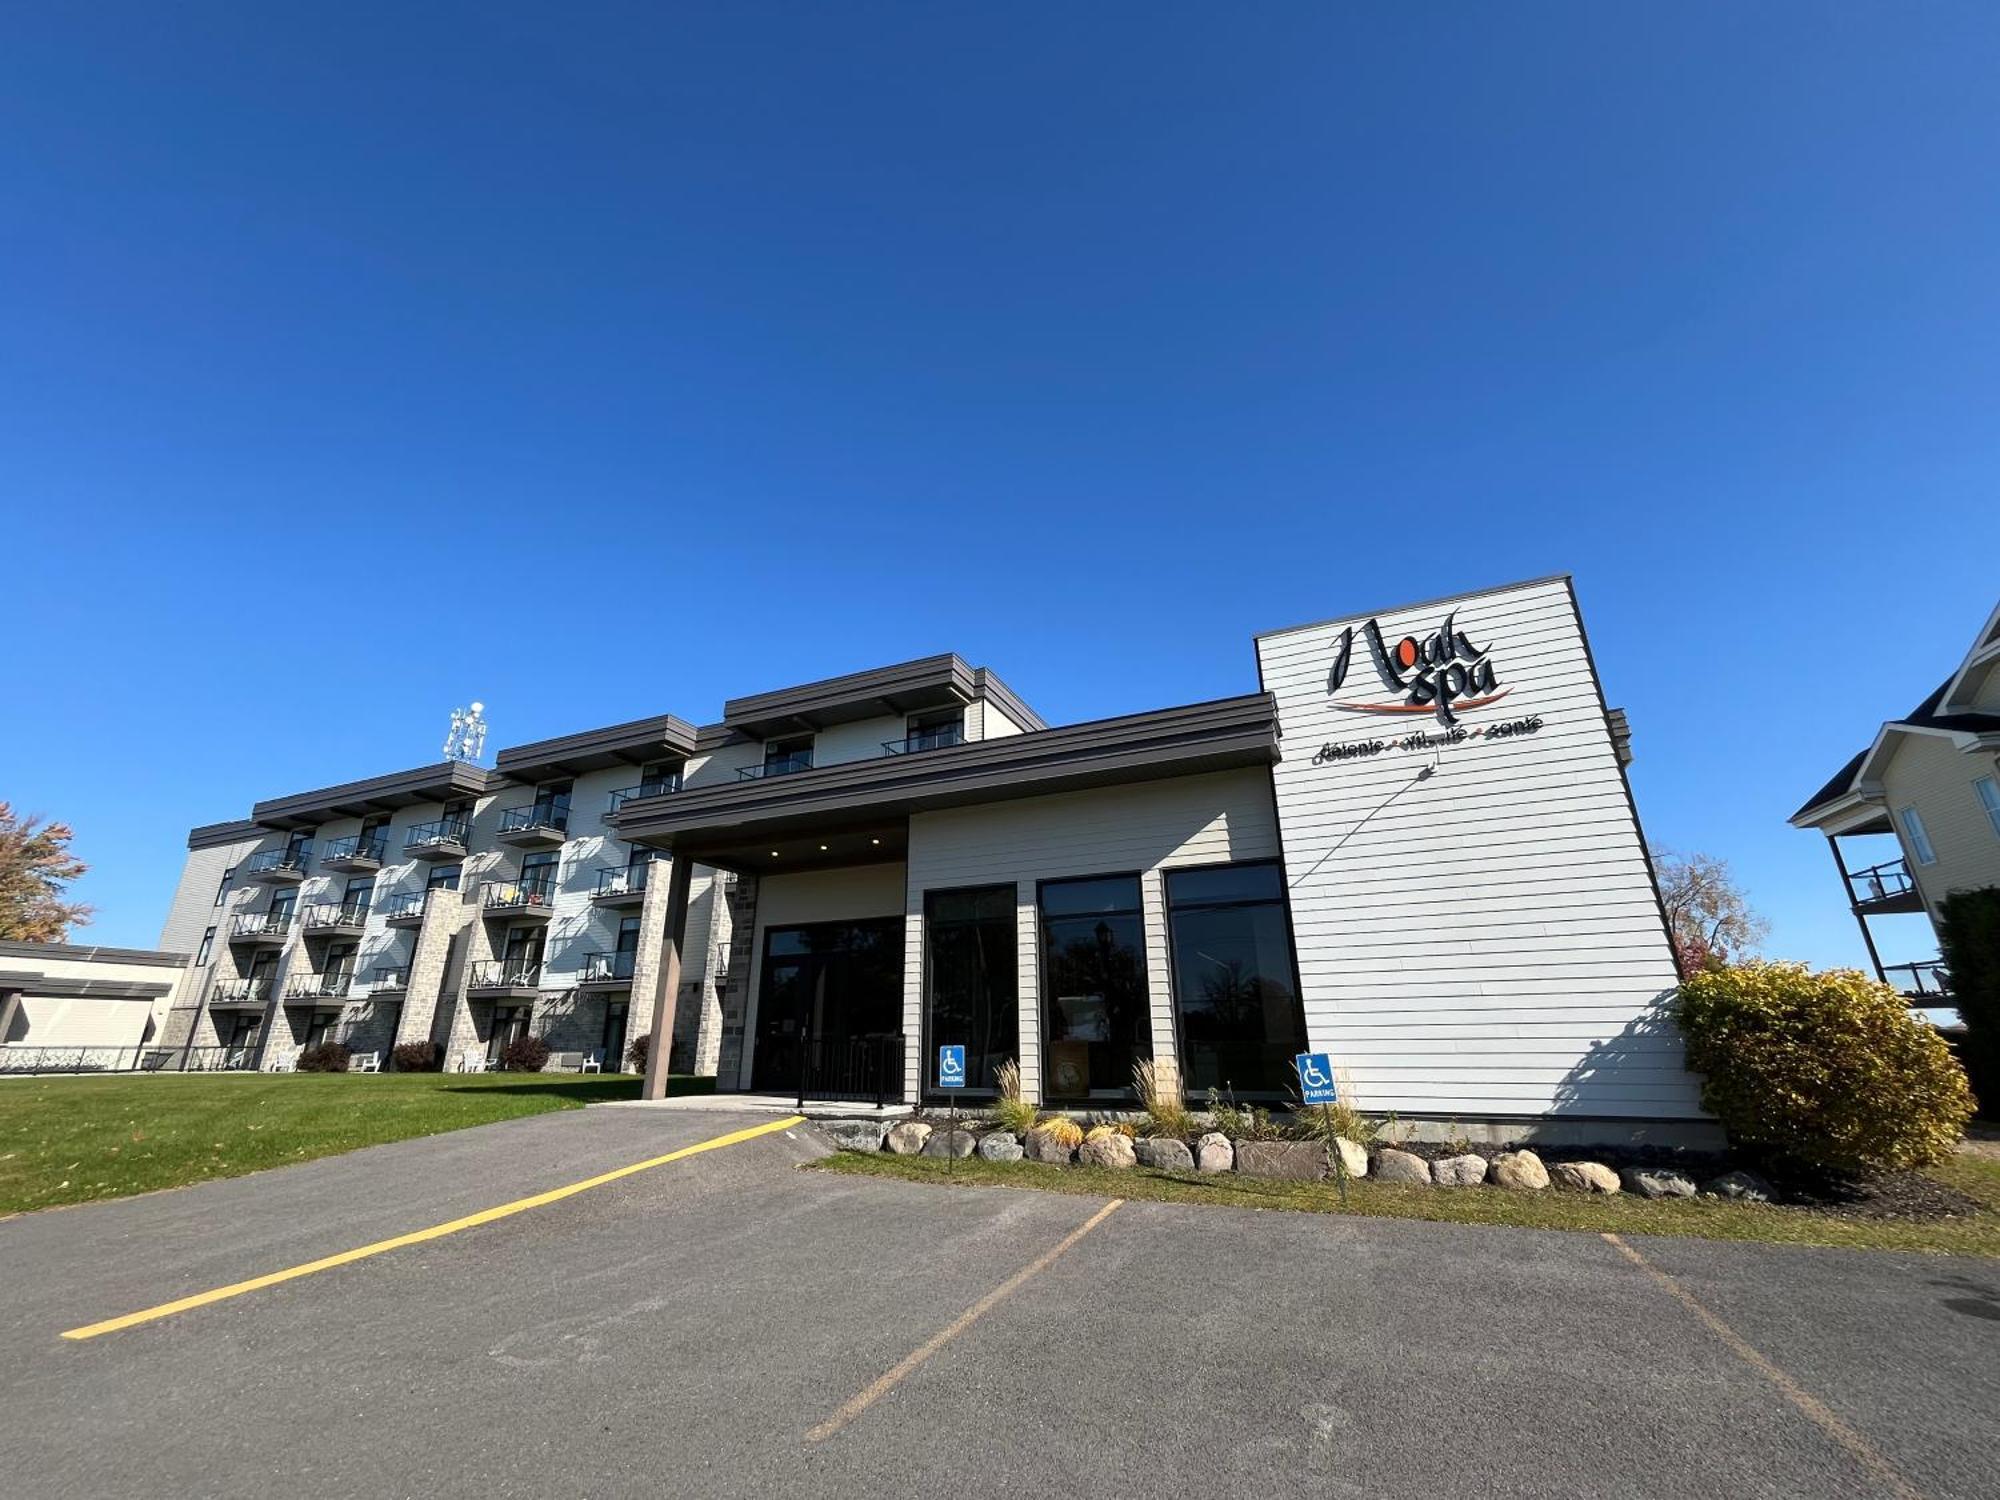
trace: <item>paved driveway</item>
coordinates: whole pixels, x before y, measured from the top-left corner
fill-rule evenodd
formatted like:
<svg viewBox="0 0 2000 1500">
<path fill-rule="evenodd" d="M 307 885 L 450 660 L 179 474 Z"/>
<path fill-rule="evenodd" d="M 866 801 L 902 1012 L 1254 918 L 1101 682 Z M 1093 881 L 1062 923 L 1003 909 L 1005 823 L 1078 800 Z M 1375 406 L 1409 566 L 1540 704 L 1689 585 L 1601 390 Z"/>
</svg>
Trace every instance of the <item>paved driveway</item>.
<svg viewBox="0 0 2000 1500">
<path fill-rule="evenodd" d="M 1635 1240 L 1649 1271 L 1600 1237 L 1130 1203 L 985 1189 L 952 1190 L 792 1171 L 823 1148 L 805 1131 L 776 1134 L 676 1162 L 498 1221 L 79 1343 L 61 1331 L 424 1227 L 744 1127 L 744 1116 L 590 1110 L 511 1122 L 168 1194 L 0 1222 L 6 1491 L 15 1495 L 830 1495 L 1267 1494 L 1333 1496 L 1990 1496 L 2000 1492 L 1989 1450 L 2000 1375 L 2000 1271 L 1987 1261 Z"/>
</svg>

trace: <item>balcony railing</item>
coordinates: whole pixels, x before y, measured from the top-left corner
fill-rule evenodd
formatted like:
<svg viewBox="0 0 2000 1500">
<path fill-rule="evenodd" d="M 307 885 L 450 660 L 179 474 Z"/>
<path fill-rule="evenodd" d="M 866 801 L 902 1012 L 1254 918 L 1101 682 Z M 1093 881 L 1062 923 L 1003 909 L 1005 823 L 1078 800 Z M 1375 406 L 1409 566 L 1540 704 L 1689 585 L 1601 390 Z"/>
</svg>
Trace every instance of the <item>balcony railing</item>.
<svg viewBox="0 0 2000 1500">
<path fill-rule="evenodd" d="M 271 996 L 272 980 L 266 977 L 217 985 L 210 995 L 210 1005 L 255 1004 L 266 1004 Z"/>
<path fill-rule="evenodd" d="M 1888 982 L 1893 985 L 1907 998 L 1918 1000 L 1947 999 L 1951 994 L 1948 974 L 1941 960 L 1932 960 L 1923 962 L 1885 967 L 1884 972 Z"/>
<path fill-rule="evenodd" d="M 801 750 L 766 760 L 762 765 L 739 768 L 737 772 L 739 779 L 757 779 L 791 774 L 812 769 L 813 764 L 812 751 Z"/>
<path fill-rule="evenodd" d="M 370 987 L 372 991 L 406 991 L 409 985 L 410 971 L 408 967 L 376 967 L 370 973 Z"/>
<path fill-rule="evenodd" d="M 952 724 L 909 733 L 901 739 L 882 742 L 885 754 L 892 755 L 916 753 L 965 743 L 965 736 L 962 724 Z"/>
<path fill-rule="evenodd" d="M 463 851 L 469 840 L 469 820 L 461 816 L 452 816 L 431 822 L 412 826 L 406 835 L 405 850 L 410 853 L 438 850 Z"/>
<path fill-rule="evenodd" d="M 283 938 L 288 931 L 291 913 L 285 910 L 244 913 L 235 916 L 232 926 L 232 935 L 243 938 Z"/>
<path fill-rule="evenodd" d="M 469 989 L 539 988 L 541 972 L 541 962 L 510 959 L 478 961 L 470 965 Z"/>
<path fill-rule="evenodd" d="M 326 929 L 351 929 L 365 926 L 369 913 L 369 904 L 365 900 L 352 902 L 316 904 L 307 908 L 303 918 L 304 929 L 309 932 Z"/>
<path fill-rule="evenodd" d="M 1919 902 L 1919 894 L 1906 861 L 1900 858 L 1847 873 L 1847 881 L 1851 902 L 1859 909 L 1908 904 L 1914 909 Z"/>
<path fill-rule="evenodd" d="M 303 876 L 309 867 L 311 856 L 311 844 L 307 843 L 293 847 L 266 851 L 253 856 L 245 863 L 244 872 L 247 877 L 254 878 L 261 876 Z"/>
<path fill-rule="evenodd" d="M 652 861 L 648 860 L 637 864 L 602 867 L 598 869 L 593 898 L 600 899 L 639 895 L 646 890 Z"/>
<path fill-rule="evenodd" d="M 548 907 L 553 904 L 554 884 L 552 879 L 516 882 L 486 882 L 482 888 L 482 903 L 488 911 Z"/>
<path fill-rule="evenodd" d="M 385 860 L 387 852 L 387 838 L 378 835 L 366 838 L 357 835 L 328 842 L 321 854 L 322 863 L 329 866 L 359 863 L 381 864 Z"/>
<path fill-rule="evenodd" d="M 540 800 L 526 806 L 503 810 L 498 830 L 501 836 L 531 832 L 546 831 L 558 833 L 566 832 L 571 803 L 567 797 Z"/>
<path fill-rule="evenodd" d="M 681 777 L 677 774 L 670 777 L 643 781 L 637 785 L 613 790 L 608 794 L 606 814 L 615 814 L 626 802 L 677 792 L 681 787 Z"/>
<path fill-rule="evenodd" d="M 610 952 L 591 952 L 586 954 L 580 979 L 581 983 L 606 983 L 630 980 L 633 975 L 636 952 L 627 950 L 618 950 Z"/>
<path fill-rule="evenodd" d="M 386 897 L 376 907 L 377 914 L 386 922 L 408 921 L 422 918 L 429 890 L 400 893 Z"/>
<path fill-rule="evenodd" d="M 341 968 L 332 971 L 305 975 L 291 981 L 286 988 L 286 1000 L 341 999 L 348 995 L 353 983 L 352 969 Z"/>
</svg>

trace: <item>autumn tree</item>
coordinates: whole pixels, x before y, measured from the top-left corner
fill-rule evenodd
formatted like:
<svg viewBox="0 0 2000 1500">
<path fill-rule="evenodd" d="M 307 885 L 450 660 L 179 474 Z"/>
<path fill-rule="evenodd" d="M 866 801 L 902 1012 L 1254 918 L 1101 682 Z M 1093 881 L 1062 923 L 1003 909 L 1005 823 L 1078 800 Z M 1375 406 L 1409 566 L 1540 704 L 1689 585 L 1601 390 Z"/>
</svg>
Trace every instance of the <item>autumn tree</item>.
<svg viewBox="0 0 2000 1500">
<path fill-rule="evenodd" d="M 74 831 L 66 824 L 45 822 L 40 815 L 17 815 L 10 804 L 0 800 L 0 941 L 64 942 L 71 926 L 89 922 L 91 907 L 63 900 L 67 885 L 85 872 L 88 866 L 67 850 Z"/>
<path fill-rule="evenodd" d="M 1712 855 L 1655 848 L 1652 857 L 1677 958 L 1684 974 L 1692 974 L 1712 965 L 1729 963 L 1748 957 L 1768 930 L 1768 922 L 1753 911 L 1725 860 Z"/>
</svg>

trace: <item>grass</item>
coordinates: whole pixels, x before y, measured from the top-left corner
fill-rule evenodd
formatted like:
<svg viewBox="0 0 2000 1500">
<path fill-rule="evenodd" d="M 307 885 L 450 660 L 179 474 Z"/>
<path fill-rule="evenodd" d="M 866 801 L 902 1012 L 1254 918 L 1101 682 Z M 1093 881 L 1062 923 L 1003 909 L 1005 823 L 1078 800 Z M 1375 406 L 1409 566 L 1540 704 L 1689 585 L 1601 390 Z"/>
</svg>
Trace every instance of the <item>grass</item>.
<svg viewBox="0 0 2000 1500">
<path fill-rule="evenodd" d="M 634 1076 L 396 1073 L 376 1075 L 268 1075 L 60 1077 L 0 1081 L 0 1214 L 113 1198 L 253 1172 L 373 1145 L 637 1095 L 640 1081 Z M 697 1092 L 712 1087 L 712 1079 L 674 1078 L 673 1092 Z"/>
<path fill-rule="evenodd" d="M 949 1163 L 939 1159 L 841 1152 L 811 1165 L 813 1169 L 952 1186 L 1003 1186 L 1091 1196 L 1236 1207 L 1591 1232 L 1610 1232 L 2000 1257 L 2000 1159 L 1959 1155 L 1929 1174 L 1984 1204 L 1982 1212 L 1962 1218 L 1917 1222 L 1841 1217 L 1789 1208 L 1708 1200 L 1650 1202 L 1632 1196 L 1388 1186 L 1362 1180 L 1350 1186 L 1350 1208 L 1342 1210 L 1335 1185 L 1276 1182 L 1226 1174 L 1193 1176 L 1143 1169 L 1116 1170 L 985 1161 L 976 1157 Z"/>
</svg>

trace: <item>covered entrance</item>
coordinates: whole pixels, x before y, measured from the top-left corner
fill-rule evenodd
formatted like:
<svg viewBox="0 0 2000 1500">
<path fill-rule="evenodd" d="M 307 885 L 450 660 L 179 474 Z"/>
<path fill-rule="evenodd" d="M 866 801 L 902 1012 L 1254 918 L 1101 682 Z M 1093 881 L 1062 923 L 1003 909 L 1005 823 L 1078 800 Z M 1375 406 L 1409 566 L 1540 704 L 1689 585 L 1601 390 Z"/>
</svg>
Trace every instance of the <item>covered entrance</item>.
<svg viewBox="0 0 2000 1500">
<path fill-rule="evenodd" d="M 895 917 L 770 928 L 765 933 L 752 1070 L 752 1088 L 821 1098 L 896 1099 L 902 1095 L 903 918 Z"/>
</svg>

